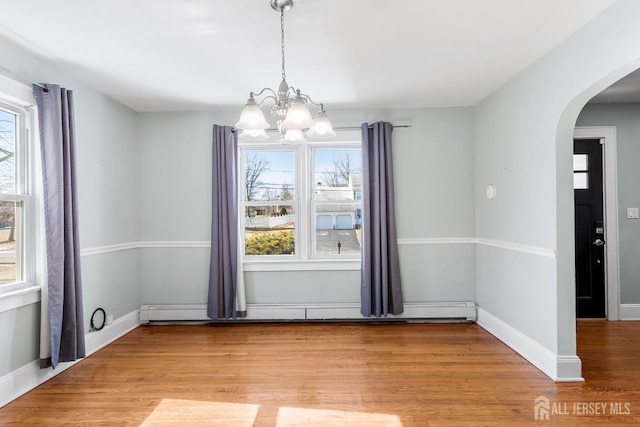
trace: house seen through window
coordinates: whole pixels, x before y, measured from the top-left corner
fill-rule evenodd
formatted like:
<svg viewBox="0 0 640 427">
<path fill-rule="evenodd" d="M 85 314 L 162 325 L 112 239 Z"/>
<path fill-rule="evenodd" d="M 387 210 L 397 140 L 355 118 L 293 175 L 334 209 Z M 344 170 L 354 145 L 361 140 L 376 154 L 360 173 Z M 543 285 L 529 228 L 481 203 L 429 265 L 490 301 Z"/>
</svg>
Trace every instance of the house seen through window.
<svg viewBox="0 0 640 427">
<path fill-rule="evenodd" d="M 295 145 L 285 145 L 278 143 L 245 143 L 241 142 L 241 182 L 240 189 L 243 253 L 246 260 L 257 259 L 347 259 L 360 257 L 362 213 L 361 202 L 361 153 L 359 141 L 310 143 Z"/>
</svg>

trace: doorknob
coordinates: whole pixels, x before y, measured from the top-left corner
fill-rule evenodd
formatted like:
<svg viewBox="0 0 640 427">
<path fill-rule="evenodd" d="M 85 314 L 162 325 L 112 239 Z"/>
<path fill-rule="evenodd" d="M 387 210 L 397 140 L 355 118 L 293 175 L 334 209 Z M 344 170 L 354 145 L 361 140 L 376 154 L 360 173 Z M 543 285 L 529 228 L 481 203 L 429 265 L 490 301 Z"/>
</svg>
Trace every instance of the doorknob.
<svg viewBox="0 0 640 427">
<path fill-rule="evenodd" d="M 594 245 L 598 247 L 600 247 L 604 245 L 605 243 L 604 241 L 598 238 L 599 239 L 597 239 L 593 242 L 593 246 Z"/>
</svg>

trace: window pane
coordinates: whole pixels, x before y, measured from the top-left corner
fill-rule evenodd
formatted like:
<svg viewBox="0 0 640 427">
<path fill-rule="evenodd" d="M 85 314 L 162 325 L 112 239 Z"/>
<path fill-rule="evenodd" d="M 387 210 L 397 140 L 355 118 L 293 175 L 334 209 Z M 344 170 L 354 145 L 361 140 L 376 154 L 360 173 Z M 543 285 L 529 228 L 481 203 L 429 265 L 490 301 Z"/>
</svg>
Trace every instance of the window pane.
<svg viewBox="0 0 640 427">
<path fill-rule="evenodd" d="M 589 188 L 588 183 L 588 173 L 586 172 L 574 172 L 574 189 L 587 189 Z"/>
<path fill-rule="evenodd" d="M 333 150 L 314 149 L 314 169 L 313 173 L 315 188 L 313 196 L 314 200 L 360 200 L 362 195 L 361 184 L 361 153 L 359 149 L 347 149 Z"/>
<path fill-rule="evenodd" d="M 347 255 L 360 254 L 361 242 L 361 209 L 359 204 L 316 204 L 315 211 L 315 222 L 316 226 L 315 235 L 315 254 L 342 254 Z"/>
<path fill-rule="evenodd" d="M 21 217 L 22 211 L 21 206 L 21 202 L 5 201 L 0 201 L 0 285 L 17 282 L 21 280 L 20 255 L 21 253 L 20 246 L 22 235 Z"/>
<path fill-rule="evenodd" d="M 0 191 L 4 192 L 15 193 L 16 189 L 15 167 L 16 115 L 0 109 Z"/>
<path fill-rule="evenodd" d="M 245 255 L 295 255 L 295 212 L 293 206 L 289 205 L 271 205 L 269 206 L 249 206 L 245 207 Z"/>
<path fill-rule="evenodd" d="M 244 163 L 245 196 L 247 201 L 259 201 L 292 200 L 295 198 L 294 191 L 294 155 L 293 151 L 261 151 L 249 150 L 245 152 Z"/>
<path fill-rule="evenodd" d="M 576 171 L 587 171 L 588 169 L 588 154 L 574 154 L 573 157 L 573 170 Z"/>
</svg>

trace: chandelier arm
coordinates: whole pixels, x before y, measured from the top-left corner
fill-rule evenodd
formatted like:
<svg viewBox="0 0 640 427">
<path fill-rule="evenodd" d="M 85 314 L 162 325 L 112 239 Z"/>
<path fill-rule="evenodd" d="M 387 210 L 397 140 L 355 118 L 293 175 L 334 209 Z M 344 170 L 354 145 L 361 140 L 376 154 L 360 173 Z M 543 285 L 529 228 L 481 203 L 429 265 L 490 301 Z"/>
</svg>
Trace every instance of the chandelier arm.
<svg viewBox="0 0 640 427">
<path fill-rule="evenodd" d="M 264 105 L 264 101 L 270 98 L 274 98 L 272 99 L 277 102 L 278 100 L 278 95 L 275 90 L 274 90 L 269 87 L 266 87 L 259 91 L 261 92 L 249 92 L 250 97 L 257 97 L 262 95 L 263 93 L 268 92 L 270 93 L 268 97 L 267 95 L 260 103 L 261 108 L 263 103 Z"/>
<path fill-rule="evenodd" d="M 304 100 L 309 102 L 313 105 L 322 109 L 323 107 L 323 103 L 315 103 L 309 95 L 300 93 L 300 95 Z"/>
<path fill-rule="evenodd" d="M 268 99 L 272 99 L 276 104 L 277 102 L 277 101 L 276 97 L 272 95 L 267 95 L 269 96 L 265 96 L 258 104 L 258 108 L 262 108 L 265 103 Z"/>
<path fill-rule="evenodd" d="M 265 92 L 270 92 L 273 96 L 277 96 L 276 92 L 273 89 L 266 87 L 257 92 L 251 92 L 252 95 L 257 97 L 262 95 Z"/>
</svg>

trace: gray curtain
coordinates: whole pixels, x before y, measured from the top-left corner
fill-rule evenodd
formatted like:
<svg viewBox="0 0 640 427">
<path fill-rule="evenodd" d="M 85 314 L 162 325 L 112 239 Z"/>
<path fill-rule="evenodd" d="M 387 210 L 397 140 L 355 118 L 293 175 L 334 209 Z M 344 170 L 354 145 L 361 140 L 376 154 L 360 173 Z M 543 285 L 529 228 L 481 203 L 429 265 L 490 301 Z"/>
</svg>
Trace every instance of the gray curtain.
<svg viewBox="0 0 640 427">
<path fill-rule="evenodd" d="M 73 92 L 56 85 L 47 85 L 47 90 L 35 85 L 33 89 L 37 103 L 40 138 L 40 151 L 42 168 L 44 217 L 47 275 L 46 274 L 48 300 L 47 305 L 50 330 L 51 357 L 39 359 L 41 368 L 54 367 L 60 362 L 73 361 L 86 356 L 83 311 L 80 249 L 78 229 L 77 194 Z"/>
<path fill-rule="evenodd" d="M 210 319 L 227 319 L 246 316 L 246 312 L 243 306 L 239 311 L 236 306 L 238 274 L 238 203 L 237 194 L 238 190 L 237 165 L 237 135 L 232 127 L 213 125 L 213 136 L 212 220 L 211 233 L 211 252 L 208 306 L 207 314 Z"/>
<path fill-rule="evenodd" d="M 361 312 L 363 316 L 386 316 L 391 313 L 395 315 L 403 313 L 403 304 L 398 256 L 394 199 L 394 190 L 392 148 L 392 124 L 385 122 L 380 122 L 370 125 L 362 123 L 363 189 L 362 267 L 361 280 Z"/>
</svg>

